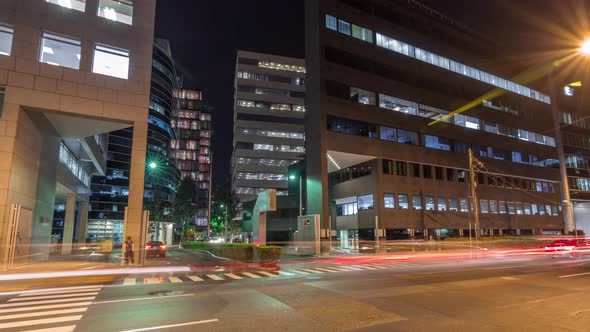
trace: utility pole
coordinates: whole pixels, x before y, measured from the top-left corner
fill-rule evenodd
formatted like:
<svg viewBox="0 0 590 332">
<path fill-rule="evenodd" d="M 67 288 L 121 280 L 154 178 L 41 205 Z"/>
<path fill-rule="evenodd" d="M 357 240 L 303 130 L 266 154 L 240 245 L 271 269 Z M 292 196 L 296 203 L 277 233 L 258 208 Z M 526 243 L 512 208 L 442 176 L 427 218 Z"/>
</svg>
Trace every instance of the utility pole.
<svg viewBox="0 0 590 332">
<path fill-rule="evenodd" d="M 476 170 L 476 165 L 480 167 L 484 165 L 481 162 L 473 157 L 473 153 L 471 147 L 468 152 L 469 158 L 470 184 L 471 188 L 471 193 L 473 205 L 474 221 L 476 248 L 478 245 L 478 241 L 480 240 L 481 230 L 480 232 L 479 213 L 479 204 L 477 198 L 477 194 L 476 190 L 477 184 L 475 172 Z"/>
</svg>

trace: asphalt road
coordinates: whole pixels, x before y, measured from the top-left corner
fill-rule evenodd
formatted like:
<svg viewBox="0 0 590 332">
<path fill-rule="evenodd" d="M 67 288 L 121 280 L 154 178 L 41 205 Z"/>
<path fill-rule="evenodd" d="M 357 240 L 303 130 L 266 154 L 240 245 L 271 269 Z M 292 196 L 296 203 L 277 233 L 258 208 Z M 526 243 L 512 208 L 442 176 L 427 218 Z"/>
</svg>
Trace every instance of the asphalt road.
<svg viewBox="0 0 590 332">
<path fill-rule="evenodd" d="M 109 284 L 42 292 L 37 290 L 24 293 L 0 294 L 0 331 L 199 331 L 540 331 L 588 331 L 590 324 L 590 259 L 553 258 L 522 255 L 509 257 L 491 257 L 475 260 L 445 261 L 378 261 L 352 265 L 339 262 L 287 266 L 278 271 L 254 270 L 247 272 L 196 272 L 158 275 L 126 276 Z"/>
</svg>

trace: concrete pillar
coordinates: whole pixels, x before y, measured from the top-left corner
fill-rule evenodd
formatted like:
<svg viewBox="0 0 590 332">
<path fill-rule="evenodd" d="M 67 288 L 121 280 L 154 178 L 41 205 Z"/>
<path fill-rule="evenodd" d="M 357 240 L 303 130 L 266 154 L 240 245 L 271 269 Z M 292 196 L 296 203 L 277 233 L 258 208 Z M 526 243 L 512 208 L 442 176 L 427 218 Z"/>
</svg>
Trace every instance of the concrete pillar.
<svg viewBox="0 0 590 332">
<path fill-rule="evenodd" d="M 520 229 L 516 229 L 516 235 L 520 235 Z"/>
<path fill-rule="evenodd" d="M 64 225 L 62 243 L 62 255 L 67 255 L 71 254 L 72 249 L 73 235 L 75 221 L 76 203 L 76 193 L 68 193 L 66 197 L 66 205 L 65 210 Z"/>
<path fill-rule="evenodd" d="M 501 229 L 499 229 L 499 235 L 502 236 L 503 234 L 503 230 Z"/>
<path fill-rule="evenodd" d="M 148 126 L 147 122 L 135 122 L 133 128 L 133 136 L 129 183 L 129 191 L 127 213 L 127 217 L 125 221 L 125 229 L 123 242 L 130 236 L 134 244 L 134 259 L 136 264 L 141 264 L 145 253 L 143 250 L 145 243 L 145 229 L 148 225 L 142 223 L 143 213 L 144 179 L 145 177 L 145 165 L 147 146 L 147 136 Z"/>
<path fill-rule="evenodd" d="M 79 243 L 85 243 L 87 234 L 88 209 L 89 204 L 88 200 L 83 200 L 79 202 L 78 209 L 78 223 L 77 234 L 76 238 Z"/>
<path fill-rule="evenodd" d="M 464 229 L 459 229 L 459 237 L 463 237 L 464 235 Z"/>
</svg>

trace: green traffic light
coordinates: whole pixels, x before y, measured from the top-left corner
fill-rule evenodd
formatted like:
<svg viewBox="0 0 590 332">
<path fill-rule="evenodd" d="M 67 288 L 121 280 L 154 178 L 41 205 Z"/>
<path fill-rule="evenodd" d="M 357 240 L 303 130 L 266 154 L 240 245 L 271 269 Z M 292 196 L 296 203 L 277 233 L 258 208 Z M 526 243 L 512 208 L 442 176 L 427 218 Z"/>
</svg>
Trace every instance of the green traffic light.
<svg viewBox="0 0 590 332">
<path fill-rule="evenodd" d="M 149 162 L 149 166 L 151 169 L 155 169 L 157 166 L 157 164 L 155 162 L 151 162 L 150 164 Z"/>
<path fill-rule="evenodd" d="M 293 180 L 297 177 L 294 175 L 290 175 L 289 178 L 291 180 Z"/>
</svg>

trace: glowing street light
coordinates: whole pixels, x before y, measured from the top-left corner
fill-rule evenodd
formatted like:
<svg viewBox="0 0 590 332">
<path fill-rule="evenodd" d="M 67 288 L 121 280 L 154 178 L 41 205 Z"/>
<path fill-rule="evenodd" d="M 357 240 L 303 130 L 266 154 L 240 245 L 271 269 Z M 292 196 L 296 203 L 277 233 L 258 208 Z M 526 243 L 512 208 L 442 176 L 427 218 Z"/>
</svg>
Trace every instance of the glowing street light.
<svg viewBox="0 0 590 332">
<path fill-rule="evenodd" d="M 590 38 L 588 38 L 588 39 L 584 41 L 579 51 L 584 54 L 586 55 L 590 55 Z"/>
</svg>

